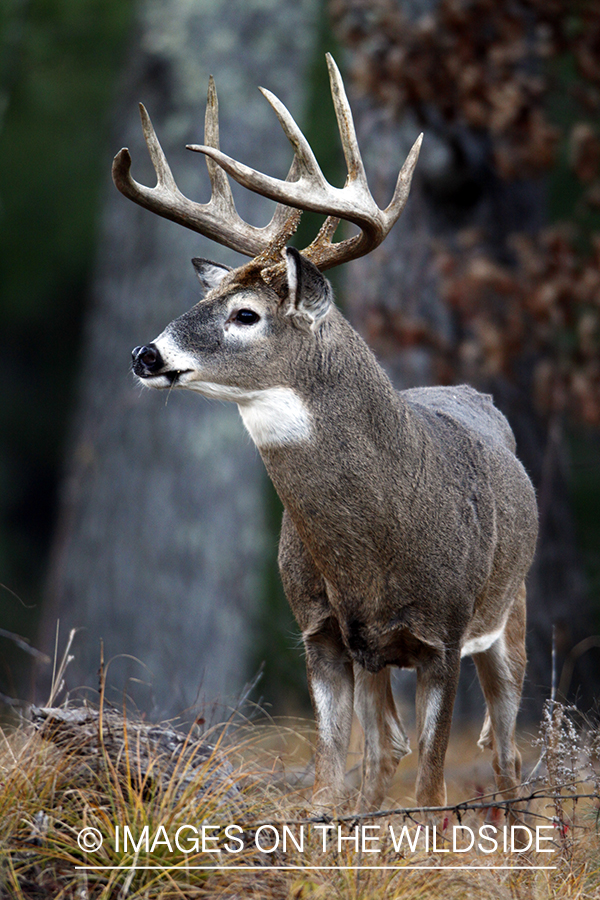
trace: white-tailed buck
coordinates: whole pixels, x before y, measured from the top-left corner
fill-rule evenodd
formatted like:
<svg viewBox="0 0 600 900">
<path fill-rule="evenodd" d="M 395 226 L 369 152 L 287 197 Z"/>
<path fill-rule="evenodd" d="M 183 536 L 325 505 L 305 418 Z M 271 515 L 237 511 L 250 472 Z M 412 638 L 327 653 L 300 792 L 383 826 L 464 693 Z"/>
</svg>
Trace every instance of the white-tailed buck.
<svg viewBox="0 0 600 900">
<path fill-rule="evenodd" d="M 193 203 L 179 192 L 145 109 L 141 120 L 159 183 L 152 190 L 131 179 L 129 152 L 123 148 L 114 160 L 113 177 L 118 188 L 137 203 L 253 258 L 236 270 L 201 259 L 192 260 L 205 295 L 192 309 L 169 324 L 153 342 L 133 350 L 133 370 L 143 384 L 156 388 L 189 388 L 207 397 L 236 402 L 285 508 L 279 550 L 280 575 L 305 643 L 309 686 L 317 725 L 314 800 L 316 808 L 332 810 L 344 799 L 344 776 L 353 709 L 365 734 L 362 807 L 379 807 L 400 758 L 408 752 L 408 742 L 390 687 L 390 665 L 417 669 L 416 703 L 419 758 L 416 793 L 418 806 L 442 805 L 445 801 L 444 764 L 462 655 L 473 655 L 488 709 L 479 745 L 492 747 L 498 789 L 512 795 L 520 779 L 520 758 L 515 743 L 515 726 L 525 667 L 525 578 L 533 557 L 537 528 L 536 502 L 530 480 L 516 457 L 512 430 L 490 398 L 467 386 L 395 390 L 365 343 L 336 308 L 324 270 L 368 253 L 386 237 L 406 203 L 421 141 L 417 139 L 401 171 L 391 204 L 382 212 L 370 194 L 341 75 L 328 55 L 331 90 L 349 173 L 342 189 L 327 183 L 305 138 L 283 103 L 264 91 L 296 153 L 286 181 L 260 174 L 219 151 L 217 99 L 212 78 L 209 86 L 204 145 L 189 148 L 205 154 L 212 187 L 210 203 Z M 226 173 L 251 190 L 278 202 L 271 222 L 262 229 L 243 222 L 236 212 Z M 285 247 L 302 213 L 309 209 L 328 217 L 315 240 L 302 252 Z M 340 218 L 359 225 L 360 234 L 334 244 L 332 238 Z"/>
</svg>

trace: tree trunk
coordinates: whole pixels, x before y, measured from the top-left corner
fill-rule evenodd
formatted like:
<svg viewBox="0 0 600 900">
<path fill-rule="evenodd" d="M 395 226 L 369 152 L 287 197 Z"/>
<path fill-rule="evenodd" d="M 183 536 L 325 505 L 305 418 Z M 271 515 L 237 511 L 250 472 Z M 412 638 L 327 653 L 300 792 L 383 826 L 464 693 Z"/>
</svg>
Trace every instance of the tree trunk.
<svg viewBox="0 0 600 900">
<path fill-rule="evenodd" d="M 53 649 L 57 618 L 63 642 L 72 626 L 82 629 L 74 645 L 75 658 L 68 671 L 68 686 L 96 687 L 102 639 L 112 699 L 126 692 L 140 708 L 160 717 L 220 699 L 227 707 L 247 677 L 264 582 L 264 560 L 268 550 L 262 462 L 243 429 L 235 406 L 217 404 L 177 390 L 168 396 L 140 390 L 128 373 L 131 347 L 152 340 L 169 321 L 197 302 L 200 293 L 189 258 L 200 255 L 231 264 L 240 262 L 231 252 L 142 209 L 123 197 L 107 183 L 97 269 L 83 350 L 80 398 L 62 496 L 62 512 L 54 546 L 42 632 L 43 647 Z M 209 196 L 208 179 L 203 157 L 184 151 L 185 143 L 203 143 L 204 106 L 209 73 L 215 76 L 220 101 L 221 147 L 232 156 L 284 178 L 292 155 L 277 120 L 256 86 L 271 87 L 292 110 L 303 109 L 303 76 L 314 37 L 317 2 L 234 0 L 225 4 L 191 4 L 178 0 L 144 0 L 139 6 L 129 65 L 123 77 L 114 119 L 115 151 L 125 144 L 132 152 L 134 178 L 146 184 L 155 184 L 137 115 L 137 100 L 144 100 L 182 192 L 205 203 Z M 269 220 L 271 203 L 234 187 L 239 213 L 259 226 Z"/>
</svg>

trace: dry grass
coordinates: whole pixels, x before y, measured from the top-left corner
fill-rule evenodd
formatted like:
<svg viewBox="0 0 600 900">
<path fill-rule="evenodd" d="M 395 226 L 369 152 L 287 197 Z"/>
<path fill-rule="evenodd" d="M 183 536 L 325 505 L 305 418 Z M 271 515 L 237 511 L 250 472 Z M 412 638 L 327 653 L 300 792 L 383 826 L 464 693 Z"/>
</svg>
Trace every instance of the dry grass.
<svg viewBox="0 0 600 900">
<path fill-rule="evenodd" d="M 178 768 L 158 753 L 149 772 L 136 767 L 134 728 L 126 729 L 124 750 L 117 761 L 100 747 L 83 754 L 75 739 L 70 746 L 55 746 L 26 724 L 0 737 L 0 897 L 105 900 L 217 897 L 374 900 L 378 898 L 523 898 L 573 900 L 600 897 L 600 847 L 597 839 L 599 738 L 559 705 L 544 718 L 538 743 L 520 742 L 530 763 L 544 753 L 534 787 L 549 795 L 530 806 L 530 821 L 546 825 L 554 818 L 552 853 L 481 852 L 425 852 L 422 839 L 413 853 L 404 842 L 401 852 L 395 852 L 389 828 L 398 836 L 404 823 L 413 839 L 418 815 L 343 822 L 341 837 L 359 836 L 358 850 L 352 841 L 339 841 L 335 822 L 324 850 L 322 826 L 307 823 L 311 735 L 303 723 L 246 727 L 225 739 L 213 732 L 214 754 L 196 767 L 189 754 Z M 467 732 L 452 737 L 448 763 L 450 803 L 485 794 L 491 787 L 490 761 L 475 748 L 475 736 Z M 393 806 L 413 805 L 414 758 L 402 762 L 391 800 Z M 100 851 L 87 853 L 78 846 L 77 835 L 85 828 L 96 827 L 104 839 Z M 445 850 L 457 820 L 450 812 L 437 819 L 438 846 Z M 205 848 L 191 848 L 192 828 L 180 832 L 180 849 L 174 836 L 184 824 L 198 830 L 207 825 Z M 486 813 L 475 809 L 463 813 L 460 820 L 477 834 Z M 279 837 L 279 847 L 274 853 L 260 852 L 255 843 L 259 822 L 276 823 L 257 833 L 263 850 Z M 207 772 L 226 759 L 229 766 L 225 780 L 207 778 Z M 237 831 L 223 832 L 234 823 L 243 828 L 244 849 L 238 852 Z M 502 829 L 503 813 L 488 809 L 487 818 Z M 122 848 L 125 825 L 138 846 Z M 286 850 L 282 849 L 283 821 L 291 822 L 286 833 Z M 211 869 L 192 868 L 217 865 L 247 868 Z M 364 848 L 360 847 L 361 827 L 366 826 Z M 293 844 L 304 834 L 303 850 Z M 102 870 L 76 867 L 107 866 Z M 533 867 L 553 865 L 552 870 Z"/>
</svg>

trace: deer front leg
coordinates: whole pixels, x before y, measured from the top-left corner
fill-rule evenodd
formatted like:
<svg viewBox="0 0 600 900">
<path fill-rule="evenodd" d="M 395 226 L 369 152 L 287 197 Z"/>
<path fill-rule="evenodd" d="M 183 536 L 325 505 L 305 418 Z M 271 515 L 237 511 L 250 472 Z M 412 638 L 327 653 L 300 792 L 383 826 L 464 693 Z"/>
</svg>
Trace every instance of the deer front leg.
<svg viewBox="0 0 600 900">
<path fill-rule="evenodd" d="M 308 683 L 317 727 L 317 739 L 315 757 L 315 775 L 313 791 L 313 804 L 317 812 L 333 812 L 346 798 L 344 783 L 346 764 L 352 721 L 354 684 L 352 664 L 343 645 L 337 621 L 330 617 L 317 633 L 303 635 L 306 651 Z"/>
<path fill-rule="evenodd" d="M 279 565 L 286 596 L 302 631 L 306 652 L 307 677 L 317 730 L 313 803 L 318 811 L 331 813 L 336 806 L 345 800 L 344 777 L 352 722 L 354 683 L 352 665 L 342 639 L 338 623 L 332 613 L 323 579 L 303 544 L 287 510 L 283 517 L 279 551 Z"/>
<path fill-rule="evenodd" d="M 417 687 L 416 696 L 417 730 L 419 737 L 419 756 L 416 786 L 416 804 L 423 807 L 446 805 L 446 790 L 444 778 L 444 762 L 450 734 L 453 708 L 457 689 L 460 666 L 460 656 L 458 652 L 447 650 L 436 654 L 425 663 L 417 668 Z"/>
</svg>

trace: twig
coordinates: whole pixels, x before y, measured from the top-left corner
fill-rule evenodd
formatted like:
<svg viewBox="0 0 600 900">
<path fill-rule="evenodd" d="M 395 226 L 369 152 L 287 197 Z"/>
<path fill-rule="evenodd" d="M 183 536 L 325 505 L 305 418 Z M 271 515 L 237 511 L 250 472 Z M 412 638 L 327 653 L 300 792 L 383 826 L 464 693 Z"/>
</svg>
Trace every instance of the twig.
<svg viewBox="0 0 600 900">
<path fill-rule="evenodd" d="M 72 644 L 78 629 L 74 628 L 70 630 L 68 641 L 57 672 L 56 665 L 58 646 L 59 624 L 57 620 L 57 626 L 55 652 L 53 674 L 50 695 L 46 704 L 47 707 L 52 707 L 58 694 L 64 685 L 64 677 L 66 669 L 74 657 L 69 654 Z"/>
<path fill-rule="evenodd" d="M 27 639 L 0 627 L 0 636 L 12 641 L 14 643 L 21 649 L 35 658 L 45 663 L 51 662 L 50 657 L 30 645 Z"/>
<path fill-rule="evenodd" d="M 569 652 L 563 664 L 558 691 L 561 696 L 565 698 L 569 689 L 574 669 L 575 663 L 579 657 L 590 649 L 600 646 L 600 636 L 596 635 L 592 635 L 577 643 Z"/>
<path fill-rule="evenodd" d="M 556 699 L 557 673 L 556 635 L 556 624 L 552 624 L 552 629 L 551 665 L 551 689 L 549 713 L 551 718 L 552 716 Z"/>
<path fill-rule="evenodd" d="M 19 707 L 24 707 L 29 706 L 27 702 L 19 699 L 11 697 L 1 692 L 0 693 L 0 702 L 7 706 L 16 708 Z"/>
</svg>

